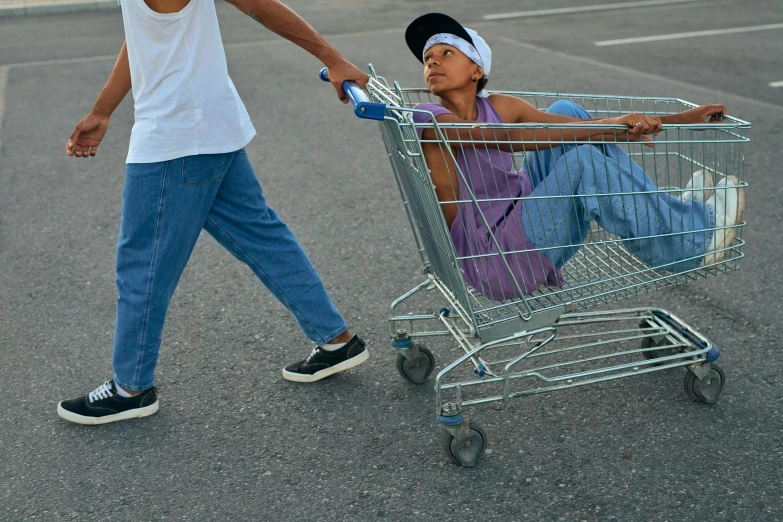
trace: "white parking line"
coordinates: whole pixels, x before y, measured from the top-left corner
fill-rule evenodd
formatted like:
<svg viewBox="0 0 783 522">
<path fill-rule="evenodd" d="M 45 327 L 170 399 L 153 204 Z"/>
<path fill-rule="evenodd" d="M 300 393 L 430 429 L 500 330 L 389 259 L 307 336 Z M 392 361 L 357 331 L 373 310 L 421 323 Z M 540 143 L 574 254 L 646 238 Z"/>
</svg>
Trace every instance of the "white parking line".
<svg viewBox="0 0 783 522">
<path fill-rule="evenodd" d="M 783 81 L 775 81 L 777 82 L 772 82 L 768 84 L 770 88 L 771 87 L 776 88 L 783 87 Z"/>
<path fill-rule="evenodd" d="M 597 11 L 654 6 L 676 4 L 680 4 L 703 1 L 704 0 L 643 0 L 639 1 L 605 4 L 576 7 L 557 8 L 531 11 L 525 11 L 485 15 L 481 18 L 485 20 L 497 20 L 532 17 Z"/>
<path fill-rule="evenodd" d="M 0 147 L 2 144 L 2 126 L 5 107 L 5 91 L 7 84 L 8 78 L 8 74 L 10 67 L 6 65 L 4 66 L 0 66 Z"/>
<path fill-rule="evenodd" d="M 778 23 L 774 24 L 768 24 L 762 25 L 699 31 L 694 32 L 676 33 L 641 37 L 611 40 L 599 41 L 594 42 L 594 46 L 607 46 L 622 45 L 636 43 L 657 41 L 707 36 L 751 32 L 778 29 L 783 29 L 783 23 Z"/>
<path fill-rule="evenodd" d="M 696 90 L 714 95 L 716 99 L 729 99 L 738 100 L 744 103 L 783 113 L 783 106 L 761 100 L 727 92 L 670 78 L 628 68 L 592 59 L 574 55 L 524 42 L 498 35 L 498 39 L 515 46 L 560 58 L 564 58 L 582 64 L 588 64 L 595 67 L 621 73 L 628 76 L 648 79 L 677 86 L 683 88 Z"/>
</svg>

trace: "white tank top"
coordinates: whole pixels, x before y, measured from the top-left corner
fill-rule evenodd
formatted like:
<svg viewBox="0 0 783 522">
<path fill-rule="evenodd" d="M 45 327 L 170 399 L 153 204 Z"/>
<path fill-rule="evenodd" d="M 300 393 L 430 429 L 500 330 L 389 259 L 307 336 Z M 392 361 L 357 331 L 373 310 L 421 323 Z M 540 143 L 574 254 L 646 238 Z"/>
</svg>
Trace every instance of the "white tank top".
<svg viewBox="0 0 783 522">
<path fill-rule="evenodd" d="M 215 8 L 214 0 L 192 0 L 178 13 L 162 14 L 151 10 L 144 0 L 122 0 L 121 4 L 129 59 L 135 110 L 135 123 L 132 130 L 127 159 L 127 163 L 147 163 L 165 161 L 190 155 L 226 153 L 241 149 L 254 137 L 255 131 L 248 114 L 229 76 Z"/>
</svg>

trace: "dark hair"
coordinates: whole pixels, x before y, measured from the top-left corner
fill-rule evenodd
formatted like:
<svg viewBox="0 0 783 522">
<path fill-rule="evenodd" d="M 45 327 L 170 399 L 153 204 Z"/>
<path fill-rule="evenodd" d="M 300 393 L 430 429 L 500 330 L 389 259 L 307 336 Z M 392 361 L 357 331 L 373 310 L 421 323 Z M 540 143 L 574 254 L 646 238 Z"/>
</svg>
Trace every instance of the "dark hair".
<svg viewBox="0 0 783 522">
<path fill-rule="evenodd" d="M 488 82 L 488 78 L 487 76 L 483 76 L 482 78 L 478 80 L 477 85 L 477 93 L 481 92 L 484 89 Z"/>
</svg>

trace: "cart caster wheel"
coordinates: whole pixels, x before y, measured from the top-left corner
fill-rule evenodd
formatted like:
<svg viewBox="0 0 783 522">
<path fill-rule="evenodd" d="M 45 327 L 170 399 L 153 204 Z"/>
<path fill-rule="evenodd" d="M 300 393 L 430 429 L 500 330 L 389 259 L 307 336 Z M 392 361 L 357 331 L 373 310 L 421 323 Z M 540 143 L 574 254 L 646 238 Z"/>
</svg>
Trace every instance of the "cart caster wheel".
<svg viewBox="0 0 783 522">
<path fill-rule="evenodd" d="M 721 368 L 713 363 L 711 367 L 710 375 L 701 380 L 689 369 L 687 370 L 684 383 L 686 391 L 692 399 L 708 404 L 715 404 L 725 384 L 725 374 Z"/>
<path fill-rule="evenodd" d="M 648 350 L 641 353 L 646 359 L 650 360 L 677 354 L 679 351 L 675 348 L 665 348 L 670 343 L 665 339 L 657 342 L 651 337 L 647 337 L 641 340 L 641 348 L 645 349 L 654 348 L 658 349 Z M 642 323 L 642 327 L 646 326 L 646 324 Z"/>
<path fill-rule="evenodd" d="M 423 384 L 427 379 L 434 369 L 435 361 L 432 352 L 426 347 L 418 345 L 419 356 L 414 359 L 406 359 L 402 353 L 398 354 L 396 363 L 397 369 L 401 376 L 413 384 Z"/>
<path fill-rule="evenodd" d="M 451 460 L 457 464 L 466 467 L 472 467 L 476 465 L 480 457 L 484 454 L 487 444 L 487 437 L 483 429 L 472 421 L 470 424 L 470 435 L 460 441 L 456 440 L 454 436 L 448 431 L 444 430 L 442 442 L 445 451 Z"/>
</svg>

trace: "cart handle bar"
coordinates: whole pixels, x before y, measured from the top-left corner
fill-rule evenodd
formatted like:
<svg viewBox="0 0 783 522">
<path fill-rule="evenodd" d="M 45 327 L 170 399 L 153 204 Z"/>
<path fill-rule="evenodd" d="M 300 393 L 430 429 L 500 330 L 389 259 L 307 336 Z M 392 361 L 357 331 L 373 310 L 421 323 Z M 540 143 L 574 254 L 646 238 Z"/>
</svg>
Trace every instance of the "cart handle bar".
<svg viewBox="0 0 783 522">
<path fill-rule="evenodd" d="M 342 87 L 354 108 L 354 112 L 359 118 L 383 121 L 385 116 L 386 104 L 375 102 L 370 101 L 366 94 L 356 82 L 352 81 L 344 81 Z M 319 77 L 325 82 L 329 82 L 328 69 L 324 67 L 319 73 Z"/>
</svg>

